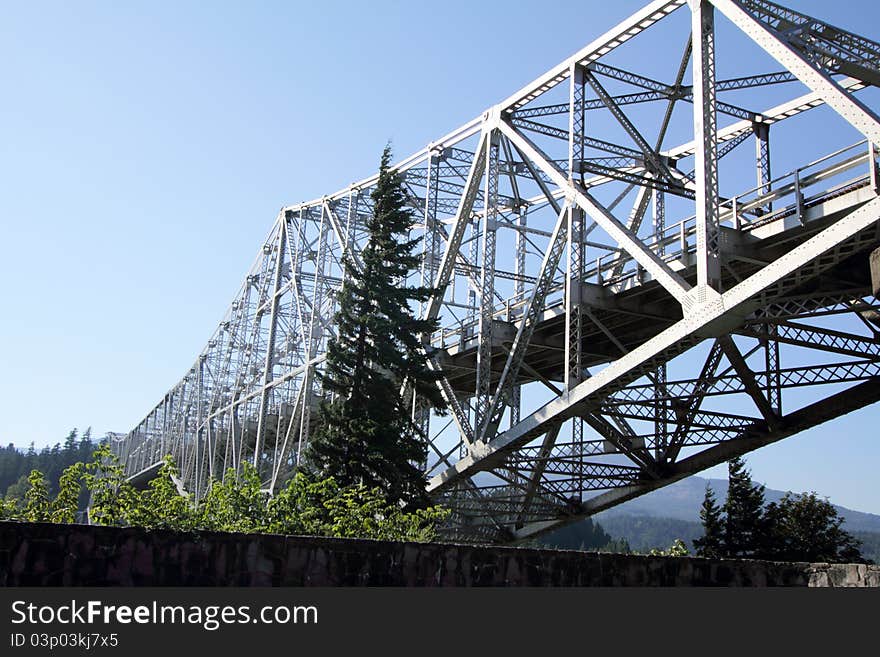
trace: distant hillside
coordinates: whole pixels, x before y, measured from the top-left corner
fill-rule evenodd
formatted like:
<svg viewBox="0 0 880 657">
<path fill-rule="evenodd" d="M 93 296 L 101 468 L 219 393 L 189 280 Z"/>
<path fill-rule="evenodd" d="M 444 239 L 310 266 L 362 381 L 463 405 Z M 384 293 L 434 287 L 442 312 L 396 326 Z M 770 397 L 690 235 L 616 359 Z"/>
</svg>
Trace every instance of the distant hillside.
<svg viewBox="0 0 880 657">
<path fill-rule="evenodd" d="M 605 527 L 609 529 L 607 520 L 612 517 L 624 515 L 669 518 L 687 521 L 698 522 L 700 506 L 703 500 L 707 484 L 712 487 L 720 503 L 726 498 L 728 484 L 727 480 L 717 479 L 708 479 L 692 476 L 643 496 L 620 505 L 594 517 Z M 880 532 L 880 515 L 862 512 L 835 505 L 838 512 L 844 519 L 844 528 L 851 532 Z M 764 496 L 767 502 L 779 501 L 786 492 L 766 487 Z"/>
<path fill-rule="evenodd" d="M 684 540 L 690 552 L 694 551 L 692 541 L 703 535 L 702 525 L 698 522 L 671 518 L 666 518 L 620 514 L 622 515 L 597 517 L 594 525 L 599 527 L 612 537 L 625 540 L 633 551 L 640 552 L 647 552 L 654 548 L 664 549 L 669 547 L 676 539 Z"/>
<path fill-rule="evenodd" d="M 534 543 L 571 549 L 596 548 L 602 549 L 603 545 L 594 539 L 605 534 L 613 538 L 607 549 L 614 552 L 624 540 L 633 551 L 646 552 L 654 548 L 666 549 L 677 539 L 684 540 L 689 550 L 693 552 L 692 540 L 704 534 L 699 519 L 699 512 L 707 484 L 713 488 L 720 504 L 727 496 L 728 480 L 710 479 L 693 476 L 686 479 L 620 505 L 586 520 L 539 537 Z M 880 515 L 862 512 L 835 505 L 838 512 L 844 520 L 844 528 L 862 541 L 862 555 L 880 564 Z M 779 501 L 785 493 L 776 489 L 765 488 L 765 501 Z"/>
<path fill-rule="evenodd" d="M 702 525 L 698 522 L 678 519 L 625 514 L 615 515 L 601 514 L 596 521 L 582 530 L 579 523 L 550 534 L 548 541 L 544 544 L 568 548 L 578 548 L 581 542 L 590 547 L 581 537 L 581 531 L 589 536 L 604 533 L 617 540 L 613 543 L 609 541 L 609 551 L 615 551 L 613 547 L 619 547 L 624 540 L 634 552 L 647 552 L 654 548 L 666 549 L 677 539 L 683 540 L 692 554 L 694 552 L 693 540 L 703 535 Z M 862 542 L 860 550 L 864 558 L 880 563 L 880 532 L 851 531 L 853 535 Z M 600 549 L 606 546 L 598 545 Z"/>
</svg>

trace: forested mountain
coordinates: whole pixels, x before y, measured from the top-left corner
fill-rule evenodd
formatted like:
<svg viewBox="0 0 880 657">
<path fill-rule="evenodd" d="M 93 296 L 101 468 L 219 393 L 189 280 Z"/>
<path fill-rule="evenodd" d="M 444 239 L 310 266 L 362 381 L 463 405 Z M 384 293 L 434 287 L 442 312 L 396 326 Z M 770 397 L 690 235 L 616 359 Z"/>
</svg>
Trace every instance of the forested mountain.
<svg viewBox="0 0 880 657">
<path fill-rule="evenodd" d="M 59 475 L 66 467 L 79 461 L 90 461 L 93 451 L 98 444 L 91 439 L 91 430 L 89 427 L 80 436 L 77 429 L 72 429 L 63 442 L 36 450 L 32 442 L 26 450 L 18 449 L 11 443 L 4 447 L 0 447 L 0 495 L 10 495 L 21 498 L 27 487 L 27 476 L 34 469 L 40 470 L 49 482 L 50 491 L 53 495 L 57 492 Z"/>
</svg>

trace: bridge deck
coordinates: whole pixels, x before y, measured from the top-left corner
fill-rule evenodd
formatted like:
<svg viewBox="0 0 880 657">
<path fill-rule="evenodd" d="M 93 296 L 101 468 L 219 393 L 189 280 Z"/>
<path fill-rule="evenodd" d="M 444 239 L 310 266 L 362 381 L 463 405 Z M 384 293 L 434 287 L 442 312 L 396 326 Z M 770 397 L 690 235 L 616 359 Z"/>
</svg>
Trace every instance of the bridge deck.
<svg viewBox="0 0 880 657">
<path fill-rule="evenodd" d="M 603 365 L 636 348 L 665 328 L 682 319 L 682 306 L 659 284 L 643 272 L 633 272 L 601 285 L 585 283 L 581 294 L 589 300 L 582 305 L 593 320 L 588 323 L 582 337 L 582 354 L 587 368 Z M 802 202 L 800 216 L 796 205 L 783 206 L 745 231 L 722 225 L 722 289 L 728 289 L 854 209 L 876 197 L 867 175 L 841 186 L 822 191 Z M 560 301 L 545 308 L 528 347 L 518 381 L 522 384 L 538 381 L 559 386 L 564 380 L 565 358 L 565 304 Z M 454 389 L 464 396 L 474 391 L 479 338 L 475 322 L 441 332 L 433 344 L 442 351 L 440 361 Z M 500 307 L 494 316 L 492 368 L 494 386 L 501 374 L 521 316 L 522 303 Z M 818 293 L 860 286 L 869 294 L 870 270 L 866 265 L 868 249 L 857 254 L 828 273 L 811 291 Z M 696 267 L 693 261 L 693 248 L 668 260 L 669 265 L 693 285 L 696 280 Z M 765 204 L 781 197 L 777 191 L 760 198 Z"/>
</svg>

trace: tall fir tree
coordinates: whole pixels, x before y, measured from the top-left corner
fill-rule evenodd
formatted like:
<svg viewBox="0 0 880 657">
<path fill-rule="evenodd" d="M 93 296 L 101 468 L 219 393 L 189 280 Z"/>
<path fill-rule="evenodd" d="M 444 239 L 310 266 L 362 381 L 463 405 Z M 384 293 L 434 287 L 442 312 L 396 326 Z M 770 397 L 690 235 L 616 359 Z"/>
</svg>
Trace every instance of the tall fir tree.
<svg viewBox="0 0 880 657">
<path fill-rule="evenodd" d="M 729 487 L 724 508 L 725 516 L 724 549 L 728 557 L 756 557 L 763 541 L 764 528 L 764 486 L 754 484 L 742 458 L 738 457 L 729 461 L 728 468 Z"/>
<path fill-rule="evenodd" d="M 400 393 L 404 384 L 435 408 L 443 410 L 444 403 L 436 384 L 439 375 L 428 368 L 428 357 L 422 345 L 421 336 L 437 329 L 437 322 L 415 318 L 410 303 L 426 301 L 435 290 L 406 284 L 407 276 L 420 264 L 413 251 L 419 240 L 407 237 L 413 222 L 412 211 L 407 208 L 401 173 L 391 168 L 391 145 L 382 153 L 378 181 L 371 195 L 374 210 L 366 222 L 368 241 L 361 254 L 362 267 L 358 268 L 349 256 L 343 261 L 347 276 L 338 295 L 339 309 L 335 318 L 337 337 L 328 344 L 325 371 L 320 375 L 325 393 L 332 397 L 321 402 L 320 425 L 309 445 L 306 468 L 317 477 L 332 477 L 342 486 L 361 484 L 381 488 L 388 500 L 415 507 L 427 504 L 424 474 L 418 465 L 424 457 L 424 439 L 411 419 L 411 397 Z"/>
<path fill-rule="evenodd" d="M 700 515 L 704 531 L 703 537 L 694 540 L 693 544 L 697 555 L 709 558 L 717 558 L 725 556 L 724 543 L 725 528 L 721 507 L 717 502 L 713 489 L 707 485 L 704 499 L 701 506 Z"/>
</svg>

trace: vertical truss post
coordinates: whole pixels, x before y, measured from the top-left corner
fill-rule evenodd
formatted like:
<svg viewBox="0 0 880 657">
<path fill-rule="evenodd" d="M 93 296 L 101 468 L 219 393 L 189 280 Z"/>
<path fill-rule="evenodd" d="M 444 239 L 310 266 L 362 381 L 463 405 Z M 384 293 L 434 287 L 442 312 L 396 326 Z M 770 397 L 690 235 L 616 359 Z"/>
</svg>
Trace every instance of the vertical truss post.
<svg viewBox="0 0 880 657">
<path fill-rule="evenodd" d="M 324 271 L 327 258 L 329 223 L 326 211 L 322 208 L 319 228 L 317 250 L 315 260 L 315 270 L 313 286 L 312 310 L 309 322 L 306 367 L 303 378 L 303 384 L 305 388 L 296 461 L 298 466 L 301 462 L 303 449 L 309 435 L 310 413 L 317 387 L 313 361 L 316 355 L 323 336 L 323 321 L 320 315 L 324 299 Z M 301 213 L 301 221 L 305 220 L 304 213 Z"/>
<path fill-rule="evenodd" d="M 753 132 L 755 136 L 756 154 L 756 166 L 758 194 L 760 196 L 770 193 L 772 176 L 771 173 L 770 161 L 769 124 L 764 122 L 755 122 L 753 125 Z M 772 212 L 772 202 L 755 210 L 759 215 L 764 213 L 766 206 L 766 212 Z"/>
<path fill-rule="evenodd" d="M 437 272 L 437 247 L 439 238 L 436 220 L 438 193 L 439 167 L 442 157 L 442 150 L 437 149 L 429 151 L 426 175 L 426 189 L 424 211 L 424 221 L 422 265 L 420 275 L 420 287 L 429 287 L 433 285 Z M 427 468 L 427 460 L 430 438 L 430 408 L 412 389 L 412 420 L 424 441 L 423 470 Z M 419 316 L 424 316 L 429 301 L 420 304 Z M 421 335 L 422 343 L 427 347 L 430 342 L 430 335 Z"/>
<path fill-rule="evenodd" d="M 698 300 L 706 300 L 708 287 L 718 290 L 720 281 L 717 147 L 714 9 L 708 0 L 690 0 L 692 11 L 692 41 L 696 51 L 693 61 L 694 142 L 696 146 L 695 156 L 696 186 L 696 254 Z"/>
<path fill-rule="evenodd" d="M 527 225 L 527 207 L 521 203 L 517 206 L 516 222 L 517 228 L 515 240 L 515 257 L 514 270 L 516 279 L 514 289 L 516 301 L 521 304 L 525 301 L 525 282 L 523 278 L 526 274 L 526 248 L 525 229 Z M 521 399 L 521 386 L 514 382 L 510 402 L 510 427 L 520 422 Z M 507 319 L 512 322 L 512 317 Z"/>
<path fill-rule="evenodd" d="M 424 221 L 423 252 L 420 285 L 424 287 L 433 286 L 437 273 L 438 264 L 437 255 L 440 235 L 436 224 L 436 218 L 438 199 L 439 166 L 442 159 L 442 151 L 432 150 L 429 155 L 427 166 L 426 195 L 424 210 Z M 428 302 L 423 302 L 420 307 L 420 316 L 424 316 Z"/>
<path fill-rule="evenodd" d="M 478 437 L 483 435 L 491 401 L 491 369 L 492 335 L 496 238 L 496 223 L 498 199 L 500 135 L 497 130 L 493 130 L 486 143 L 487 155 L 481 242 L 481 264 L 477 364 L 475 411 L 475 433 Z M 492 437 L 484 435 L 485 440 Z"/>
<path fill-rule="evenodd" d="M 765 394 L 771 408 L 777 417 L 782 417 L 782 388 L 780 368 L 781 368 L 778 337 L 778 328 L 776 324 L 768 321 L 763 326 L 764 335 L 761 341 L 765 358 L 765 369 L 766 373 Z"/>
<path fill-rule="evenodd" d="M 358 222 L 357 212 L 358 212 L 359 191 L 352 186 L 349 188 L 348 203 L 344 236 L 343 253 L 347 253 L 349 249 L 353 249 L 353 236 L 352 232 L 355 228 Z"/>
<path fill-rule="evenodd" d="M 877 145 L 872 141 L 868 139 L 868 157 L 869 173 L 871 184 L 871 189 L 876 193 L 880 194 L 880 176 L 878 176 L 877 153 Z"/>
<path fill-rule="evenodd" d="M 196 429 L 194 437 L 195 448 L 194 477 L 194 489 L 193 491 L 195 499 L 200 499 L 201 489 L 201 466 L 200 451 L 203 435 L 203 425 L 202 420 L 204 408 L 203 401 L 205 395 L 204 378 L 204 372 L 206 359 L 205 355 L 200 355 L 198 362 L 198 381 L 196 405 Z"/>
<path fill-rule="evenodd" d="M 565 378 L 566 388 L 570 389 L 579 383 L 583 377 L 582 347 L 583 323 L 583 314 L 581 304 L 581 291 L 583 275 L 583 238 L 584 212 L 579 208 L 569 206 L 567 243 L 568 261 L 566 288 L 566 313 L 567 319 L 565 344 L 567 364 Z"/>
<path fill-rule="evenodd" d="M 173 392 L 172 392 L 165 396 L 164 405 L 164 425 L 161 437 L 160 459 L 165 457 L 166 451 L 167 436 L 169 435 L 170 429 L 170 424 L 169 417 L 173 396 Z"/>
<path fill-rule="evenodd" d="M 664 239 L 665 235 L 665 192 L 657 189 L 652 189 L 653 203 L 653 214 L 652 219 L 654 235 L 654 239 L 657 254 L 662 257 L 665 256 L 666 248 Z"/>
<path fill-rule="evenodd" d="M 468 274 L 465 279 L 468 292 L 468 303 L 467 320 L 469 334 L 461 337 L 469 337 L 475 334 L 474 324 L 477 320 L 478 306 L 479 301 L 476 287 L 473 281 L 475 277 Z M 470 226 L 469 237 L 470 241 L 468 255 L 469 265 L 476 269 L 479 260 L 480 232 L 479 217 L 474 213 L 470 219 Z"/>
<path fill-rule="evenodd" d="M 655 434 L 656 438 L 655 457 L 659 461 L 665 453 L 668 445 L 668 403 L 666 399 L 667 365 L 663 363 L 655 370 L 654 384 L 655 388 L 654 413 Z M 662 259 L 665 255 L 665 192 L 654 188 L 652 192 L 653 223 L 654 239 L 657 253 Z"/>
<path fill-rule="evenodd" d="M 582 355 L 583 321 L 581 289 L 584 271 L 584 211 L 571 203 L 569 207 L 567 243 L 568 263 L 566 282 L 566 311 L 565 352 L 566 356 L 565 387 L 570 390 L 582 381 L 584 369 Z M 583 67 L 572 63 L 570 73 L 569 110 L 570 114 L 569 135 L 569 182 L 575 186 L 575 173 L 580 170 L 584 155 L 585 111 L 584 106 L 586 77 Z M 578 455 L 578 461 L 582 461 L 583 445 L 583 419 L 577 416 L 572 419 L 572 447 Z M 576 488 L 582 490 L 582 481 L 579 476 Z M 577 467 L 577 473 L 582 474 L 582 469 Z"/>
<path fill-rule="evenodd" d="M 285 249 L 286 231 L 286 222 L 282 216 L 279 220 L 279 227 L 276 248 L 275 266 L 272 284 L 269 323 L 264 364 L 261 385 L 260 401 L 253 460 L 253 464 L 259 474 L 262 450 L 266 441 L 268 408 L 271 394 L 270 382 L 272 382 L 275 363 L 275 342 L 277 333 L 278 317 Z"/>
</svg>

